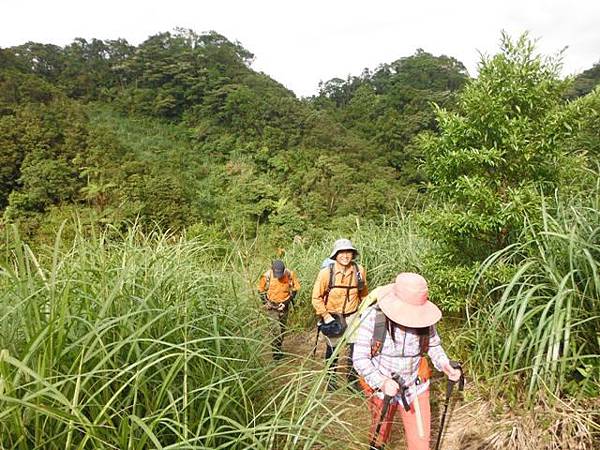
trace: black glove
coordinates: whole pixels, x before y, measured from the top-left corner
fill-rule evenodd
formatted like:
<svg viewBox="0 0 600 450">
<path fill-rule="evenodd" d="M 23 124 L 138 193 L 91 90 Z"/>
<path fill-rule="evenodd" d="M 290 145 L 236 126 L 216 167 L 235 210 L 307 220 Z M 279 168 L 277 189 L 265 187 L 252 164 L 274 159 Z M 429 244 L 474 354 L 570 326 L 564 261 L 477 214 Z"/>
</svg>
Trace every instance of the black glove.
<svg viewBox="0 0 600 450">
<path fill-rule="evenodd" d="M 296 291 L 292 291 L 290 295 L 289 302 L 293 307 L 295 300 L 297 293 Z"/>
<path fill-rule="evenodd" d="M 261 293 L 259 294 L 263 303 L 263 304 L 267 304 L 267 294 L 265 293 Z"/>
</svg>

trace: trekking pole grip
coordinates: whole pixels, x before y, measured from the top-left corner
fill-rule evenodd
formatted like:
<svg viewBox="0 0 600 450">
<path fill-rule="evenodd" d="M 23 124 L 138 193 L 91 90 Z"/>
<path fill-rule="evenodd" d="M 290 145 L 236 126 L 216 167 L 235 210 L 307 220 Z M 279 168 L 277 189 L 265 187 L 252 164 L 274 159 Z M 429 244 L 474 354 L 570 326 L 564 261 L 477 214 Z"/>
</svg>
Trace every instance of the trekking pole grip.
<svg viewBox="0 0 600 450">
<path fill-rule="evenodd" d="M 463 368 L 461 363 L 456 361 L 450 361 L 450 365 L 455 369 L 456 369 L 460 370 L 461 374 L 459 380 L 457 381 L 459 385 L 458 386 L 459 391 L 463 391 L 464 389 L 465 380 Z"/>
<path fill-rule="evenodd" d="M 448 378 L 446 392 L 446 397 L 447 401 L 450 397 L 454 386 L 458 382 L 458 390 L 463 392 L 464 388 L 464 374 L 461 363 L 454 361 L 450 361 L 450 365 L 452 368 L 460 370 L 461 374 L 458 380 L 454 381 Z"/>
</svg>

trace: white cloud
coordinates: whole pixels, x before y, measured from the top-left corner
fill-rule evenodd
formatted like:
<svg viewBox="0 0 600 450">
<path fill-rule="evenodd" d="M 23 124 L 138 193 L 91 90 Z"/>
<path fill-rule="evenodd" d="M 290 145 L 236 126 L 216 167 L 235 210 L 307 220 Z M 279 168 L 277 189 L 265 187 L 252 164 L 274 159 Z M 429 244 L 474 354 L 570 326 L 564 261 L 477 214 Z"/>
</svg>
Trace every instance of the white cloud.
<svg viewBox="0 0 600 450">
<path fill-rule="evenodd" d="M 75 37 L 106 39 L 126 38 L 131 44 L 138 44 L 151 35 L 178 27 L 190 28 L 198 32 L 214 30 L 233 40 L 238 40 L 257 56 L 253 68 L 265 72 L 300 95 L 309 95 L 316 92 L 319 80 L 357 75 L 366 67 L 373 69 L 379 64 L 412 54 L 418 48 L 437 54 L 452 56 L 463 62 L 474 75 L 480 51 L 489 55 L 497 52 L 501 29 L 516 37 L 526 30 L 539 39 L 538 49 L 545 54 L 553 54 L 568 45 L 564 58 L 565 74 L 585 70 L 600 60 L 600 2 L 593 0 L 507 0 L 494 2 L 470 0 L 422 0 L 418 3 L 387 0 L 358 1 L 354 0 L 305 0 L 301 2 L 266 0 L 223 0 L 212 2 L 196 0 L 145 1 L 107 0 L 100 2 L 65 0 L 2 0 L 0 11 L 0 47 L 7 47 L 31 41 L 64 45 L 71 43 Z"/>
</svg>

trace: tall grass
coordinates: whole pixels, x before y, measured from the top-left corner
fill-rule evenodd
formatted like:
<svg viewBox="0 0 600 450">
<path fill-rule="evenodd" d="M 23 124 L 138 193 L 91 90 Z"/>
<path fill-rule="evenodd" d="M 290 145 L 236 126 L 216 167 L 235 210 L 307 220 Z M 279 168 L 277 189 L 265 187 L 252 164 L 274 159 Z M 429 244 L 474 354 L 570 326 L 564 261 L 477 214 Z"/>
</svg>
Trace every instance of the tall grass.
<svg viewBox="0 0 600 450">
<path fill-rule="evenodd" d="M 240 279 L 215 264 L 208 246 L 198 241 L 186 242 L 168 234 L 156 232 L 144 234 L 134 227 L 118 239 L 108 239 L 104 233 L 84 240 L 80 235 L 68 246 L 58 236 L 54 247 L 35 253 L 15 234 L 0 273 L 0 449 L 86 449 L 90 448 L 137 449 L 156 448 L 183 449 L 235 449 L 336 448 L 339 443 L 326 438 L 329 427 L 346 427 L 341 417 L 347 405 L 331 403 L 322 392 L 325 374 L 300 362 L 293 371 L 283 371 L 271 363 L 269 341 L 265 338 L 267 323 L 250 299 L 240 294 Z M 348 431 L 346 448 L 359 441 Z"/>
<path fill-rule="evenodd" d="M 502 264 L 514 266 L 515 270 L 511 280 L 490 293 L 491 305 L 479 311 L 472 320 L 472 364 L 492 379 L 497 387 L 516 387 L 525 392 L 529 404 L 534 405 L 539 393 L 549 390 L 552 395 L 560 397 L 567 393 L 573 396 L 596 396 L 600 394 L 600 287 L 600 189 L 596 188 L 589 197 L 567 201 L 557 199 L 545 201 L 541 211 L 541 219 L 529 222 L 517 244 L 493 255 L 485 263 L 480 274 L 482 279 L 493 265 Z"/>
</svg>

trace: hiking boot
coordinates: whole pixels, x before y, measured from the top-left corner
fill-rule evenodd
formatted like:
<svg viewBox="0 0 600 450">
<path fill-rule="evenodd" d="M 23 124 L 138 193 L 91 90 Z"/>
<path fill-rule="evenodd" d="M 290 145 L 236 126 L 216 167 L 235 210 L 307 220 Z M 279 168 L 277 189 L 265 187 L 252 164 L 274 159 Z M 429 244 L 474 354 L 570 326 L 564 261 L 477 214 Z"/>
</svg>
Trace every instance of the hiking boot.
<svg viewBox="0 0 600 450">
<path fill-rule="evenodd" d="M 324 353 L 324 358 L 326 361 L 330 359 L 332 357 L 334 350 L 334 348 L 328 344 L 326 344 L 325 355 Z"/>
</svg>

